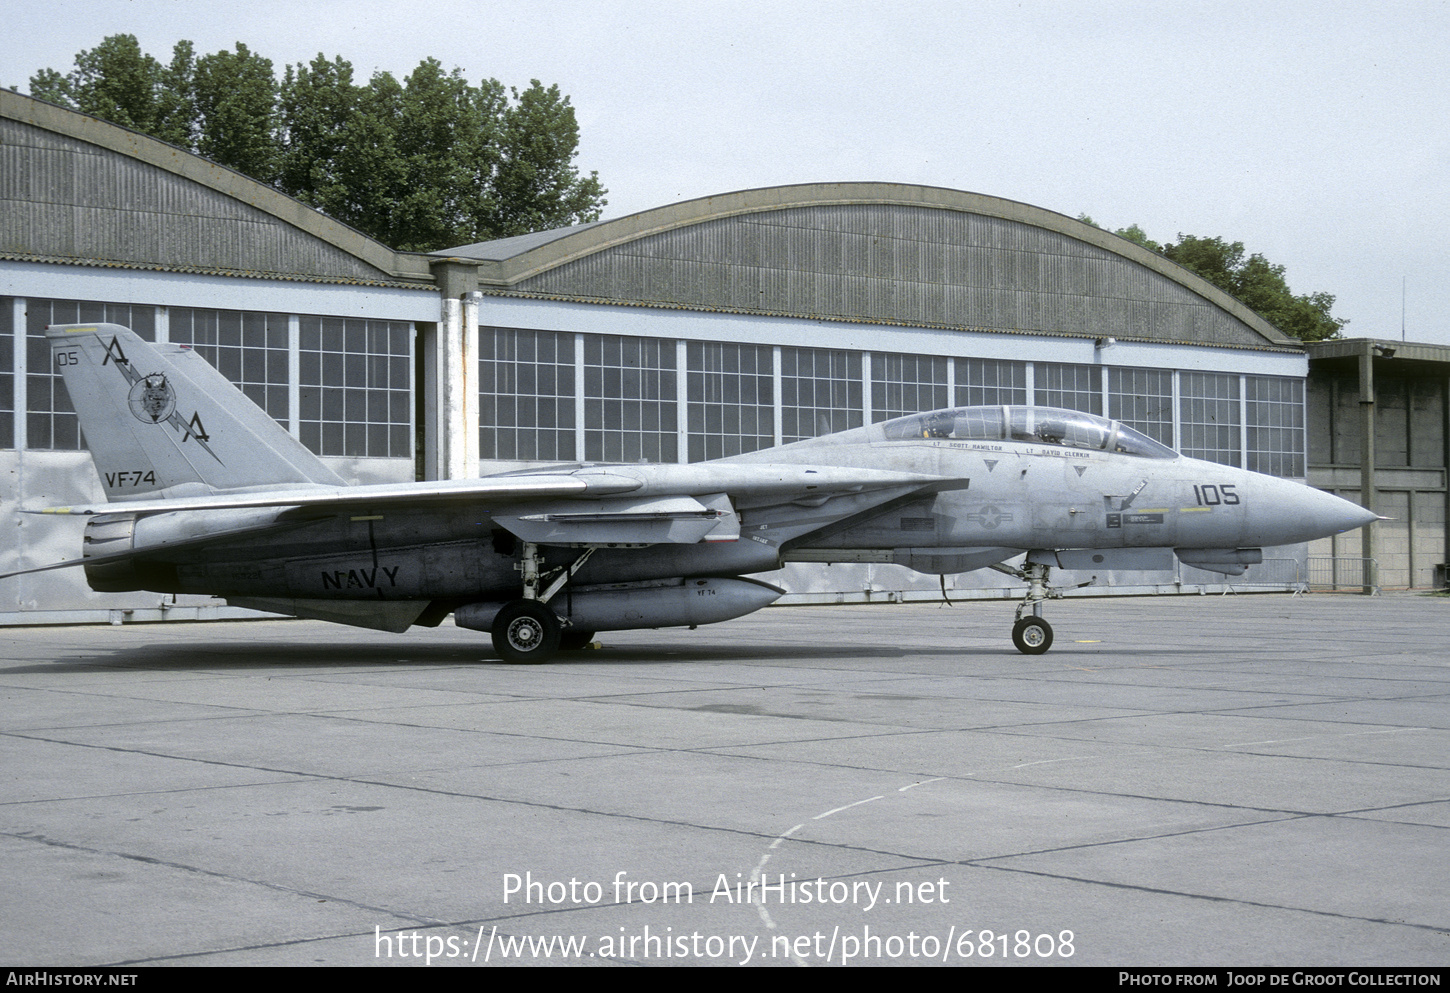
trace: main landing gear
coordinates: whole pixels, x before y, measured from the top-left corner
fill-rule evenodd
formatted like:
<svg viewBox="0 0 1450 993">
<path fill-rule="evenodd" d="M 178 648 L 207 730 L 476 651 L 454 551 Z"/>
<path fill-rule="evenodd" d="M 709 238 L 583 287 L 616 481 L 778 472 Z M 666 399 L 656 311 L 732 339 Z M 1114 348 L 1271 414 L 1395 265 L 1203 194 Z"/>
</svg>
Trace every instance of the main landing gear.
<svg viewBox="0 0 1450 993">
<path fill-rule="evenodd" d="M 1048 585 L 1050 566 L 1044 562 L 1033 562 L 1031 553 L 1022 570 L 998 564 L 990 568 L 1028 582 L 1028 593 L 1016 611 L 1011 639 L 1019 652 L 1029 655 L 1045 654 L 1053 644 L 1054 635 L 1052 627 L 1042 616 L 1042 603 L 1049 598 L 1062 598 L 1064 589 Z M 1071 588 L 1080 588 L 1095 582 L 1094 578 Z"/>
<path fill-rule="evenodd" d="M 594 549 L 589 546 L 570 566 L 559 568 L 544 578 L 539 570 L 544 561 L 538 554 L 538 544 L 523 541 L 521 559 L 517 567 L 522 574 L 523 598 L 507 603 L 498 613 L 491 624 L 491 639 L 496 652 L 505 662 L 535 664 L 546 662 L 559 650 L 580 648 L 592 638 L 592 632 L 576 632 L 565 629 L 565 624 L 548 604 L 590 557 Z M 547 577 L 548 586 L 540 589 Z"/>
<path fill-rule="evenodd" d="M 547 605 L 537 600 L 520 599 L 506 604 L 496 616 L 492 624 L 491 637 L 496 651 L 505 661 L 517 663 L 538 663 L 546 661 L 558 650 L 562 634 L 562 626 L 558 618 Z"/>
</svg>

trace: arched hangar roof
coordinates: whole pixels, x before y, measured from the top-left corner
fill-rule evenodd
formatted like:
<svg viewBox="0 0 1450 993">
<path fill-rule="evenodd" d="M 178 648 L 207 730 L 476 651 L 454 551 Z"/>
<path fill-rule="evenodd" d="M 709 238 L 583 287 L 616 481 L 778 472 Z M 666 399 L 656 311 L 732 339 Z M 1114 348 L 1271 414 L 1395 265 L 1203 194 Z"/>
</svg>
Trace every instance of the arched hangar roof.
<svg viewBox="0 0 1450 993">
<path fill-rule="evenodd" d="M 1236 300 L 1189 271 L 1118 236 L 1057 213 L 1021 203 L 963 191 L 889 183 L 829 183 L 753 189 L 664 206 L 622 218 L 451 249 L 434 255 L 477 263 L 484 292 L 514 296 L 970 330 L 1172 342 L 1276 350 L 1299 350 L 1299 343 L 1281 333 Z"/>
<path fill-rule="evenodd" d="M 427 257 L 398 252 L 272 188 L 187 151 L 134 131 L 0 88 L 0 259 L 314 281 L 434 287 Z"/>
</svg>

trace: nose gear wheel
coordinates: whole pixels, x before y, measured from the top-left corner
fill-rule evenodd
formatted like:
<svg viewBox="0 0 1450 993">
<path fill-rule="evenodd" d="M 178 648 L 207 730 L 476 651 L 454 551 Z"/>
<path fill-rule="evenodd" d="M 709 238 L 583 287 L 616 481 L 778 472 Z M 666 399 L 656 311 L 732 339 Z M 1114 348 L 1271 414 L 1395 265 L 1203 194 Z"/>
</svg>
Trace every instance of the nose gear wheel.
<svg viewBox="0 0 1450 993">
<path fill-rule="evenodd" d="M 1043 654 L 1050 648 L 1053 641 L 1053 632 L 1051 626 L 1041 617 L 1029 616 L 1016 621 L 1012 633 L 1012 641 L 1021 653 L 1031 655 Z"/>
</svg>

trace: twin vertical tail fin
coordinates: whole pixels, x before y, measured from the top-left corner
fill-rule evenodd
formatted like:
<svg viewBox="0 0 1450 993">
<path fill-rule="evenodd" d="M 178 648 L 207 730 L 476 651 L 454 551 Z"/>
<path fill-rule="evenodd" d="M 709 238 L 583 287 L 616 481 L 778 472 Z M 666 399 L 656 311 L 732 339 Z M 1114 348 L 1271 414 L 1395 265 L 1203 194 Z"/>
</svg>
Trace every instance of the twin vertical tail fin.
<svg viewBox="0 0 1450 993">
<path fill-rule="evenodd" d="M 150 344 L 121 325 L 105 324 L 53 325 L 47 329 L 54 365 L 62 375 L 109 501 L 216 493 L 251 488 L 314 484 L 345 485 L 333 472 L 188 346 Z"/>
</svg>

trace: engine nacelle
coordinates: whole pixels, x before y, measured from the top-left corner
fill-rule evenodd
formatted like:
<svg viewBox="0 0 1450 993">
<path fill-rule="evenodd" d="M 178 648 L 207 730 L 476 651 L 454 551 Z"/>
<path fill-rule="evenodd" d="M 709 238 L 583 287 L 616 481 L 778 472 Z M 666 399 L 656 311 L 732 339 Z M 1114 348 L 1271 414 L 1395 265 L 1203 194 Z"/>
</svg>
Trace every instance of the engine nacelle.
<svg viewBox="0 0 1450 993">
<path fill-rule="evenodd" d="M 86 523 L 83 541 L 83 555 L 86 560 L 134 551 L 136 520 L 133 514 L 101 517 Z M 100 592 L 128 592 L 144 588 L 144 580 L 130 559 L 97 564 L 87 563 L 84 568 L 88 583 L 93 590 Z"/>
<path fill-rule="evenodd" d="M 762 582 L 746 579 L 692 578 L 670 586 L 626 586 L 593 588 L 557 594 L 548 604 L 561 619 L 568 621 L 573 629 L 584 631 L 605 631 L 709 624 L 744 616 L 771 604 L 784 594 L 784 590 Z M 505 604 L 500 602 L 483 602 L 464 605 L 455 611 L 455 624 L 475 630 L 490 631 L 494 618 Z"/>
</svg>

